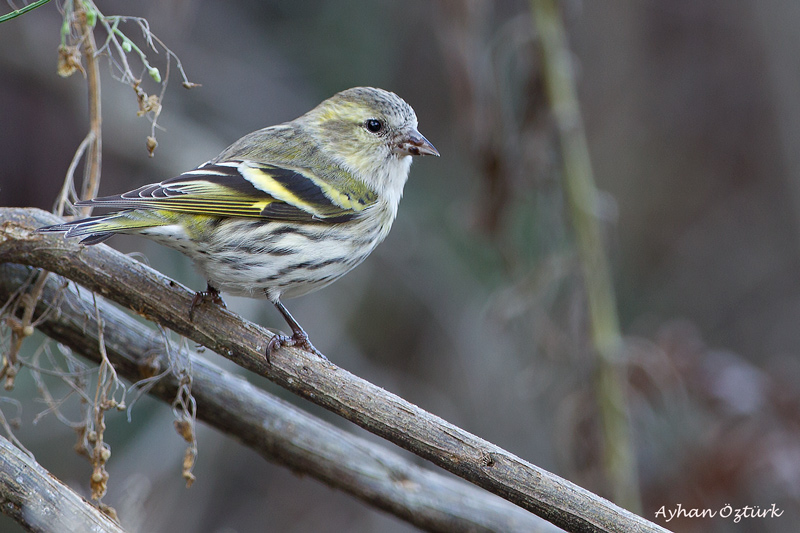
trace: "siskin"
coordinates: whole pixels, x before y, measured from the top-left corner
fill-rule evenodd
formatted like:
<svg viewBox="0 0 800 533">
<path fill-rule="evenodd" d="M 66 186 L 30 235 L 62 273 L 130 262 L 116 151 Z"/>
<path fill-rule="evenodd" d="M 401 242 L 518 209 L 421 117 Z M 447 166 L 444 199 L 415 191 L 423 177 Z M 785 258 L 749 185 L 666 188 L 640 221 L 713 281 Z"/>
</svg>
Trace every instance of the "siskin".
<svg viewBox="0 0 800 533">
<path fill-rule="evenodd" d="M 65 232 L 66 237 L 82 237 L 81 243 L 97 244 L 117 233 L 141 235 L 179 251 L 191 258 L 208 282 L 207 290 L 196 293 L 189 313 L 207 299 L 224 306 L 219 292 L 271 300 L 286 320 L 293 335 L 275 335 L 265 351 L 268 361 L 272 350 L 282 346 L 297 346 L 318 354 L 307 334 L 280 301 L 314 291 L 335 281 L 362 262 L 387 235 L 394 220 L 413 156 L 440 154 L 417 130 L 417 118 L 412 108 L 394 93 L 375 88 L 359 87 L 340 92 L 293 121 L 255 131 L 236 141 L 216 158 L 174 178 L 115 196 L 101 197 L 76 204 L 123 209 L 113 213 L 41 228 L 42 232 Z"/>
</svg>

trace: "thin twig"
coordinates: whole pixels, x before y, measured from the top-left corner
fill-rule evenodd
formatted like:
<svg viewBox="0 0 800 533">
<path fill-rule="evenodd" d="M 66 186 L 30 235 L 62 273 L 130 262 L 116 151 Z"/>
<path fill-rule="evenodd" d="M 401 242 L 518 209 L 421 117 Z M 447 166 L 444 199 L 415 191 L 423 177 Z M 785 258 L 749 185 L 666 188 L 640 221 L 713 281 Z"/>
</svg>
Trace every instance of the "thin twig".
<svg viewBox="0 0 800 533">
<path fill-rule="evenodd" d="M 31 457 L 33 457 L 33 455 L 22 443 L 15 435 L 12 428 L 12 423 L 8 421 L 4 411 L 0 408 L 0 425 L 4 430 L 8 439 L 21 450 Z M 1 401 L 12 402 L 21 412 L 21 405 L 19 401 L 9 398 L 0 398 Z"/>
<path fill-rule="evenodd" d="M 19 367 L 18 355 L 24 341 L 28 337 L 33 334 L 34 328 L 32 324 L 35 307 L 41 295 L 47 276 L 48 272 L 40 272 L 31 292 L 20 299 L 23 307 L 22 316 L 19 320 L 11 314 L 8 318 L 8 323 L 11 327 L 12 338 L 10 347 L 3 358 L 0 376 L 5 379 L 4 387 L 7 391 L 13 389 L 15 380 Z"/>
<path fill-rule="evenodd" d="M 5 15 L 0 16 L 0 23 L 2 23 L 17 17 L 26 13 L 41 6 L 50 1 L 51 0 L 38 0 L 19 9 L 17 9 Z"/>
<path fill-rule="evenodd" d="M 71 204 L 74 199 L 77 199 L 77 194 L 74 185 L 74 178 L 77 167 L 93 140 L 93 134 L 90 130 L 84 138 L 77 149 L 68 167 L 66 175 L 61 189 L 56 200 L 53 211 L 56 215 L 63 216 L 65 212 L 66 207 Z"/>
</svg>

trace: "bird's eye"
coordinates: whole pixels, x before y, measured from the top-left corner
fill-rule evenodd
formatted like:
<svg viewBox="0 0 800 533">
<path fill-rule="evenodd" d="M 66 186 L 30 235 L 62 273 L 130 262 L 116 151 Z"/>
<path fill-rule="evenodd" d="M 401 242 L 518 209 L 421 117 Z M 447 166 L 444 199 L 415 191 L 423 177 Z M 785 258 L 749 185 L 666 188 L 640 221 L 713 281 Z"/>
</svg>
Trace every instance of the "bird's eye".
<svg viewBox="0 0 800 533">
<path fill-rule="evenodd" d="M 376 119 L 369 119 L 365 122 L 365 126 L 371 133 L 376 133 L 380 132 L 383 128 L 383 124 L 380 120 Z"/>
</svg>

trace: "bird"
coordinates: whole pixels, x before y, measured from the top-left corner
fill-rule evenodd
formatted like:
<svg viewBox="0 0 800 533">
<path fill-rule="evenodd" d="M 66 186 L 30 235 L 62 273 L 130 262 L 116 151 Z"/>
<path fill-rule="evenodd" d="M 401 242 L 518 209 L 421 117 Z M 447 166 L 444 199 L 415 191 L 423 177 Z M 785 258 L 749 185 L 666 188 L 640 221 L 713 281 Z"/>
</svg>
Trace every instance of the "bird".
<svg viewBox="0 0 800 533">
<path fill-rule="evenodd" d="M 413 157 L 441 154 L 419 131 L 417 117 L 411 106 L 393 92 L 371 87 L 356 87 L 339 92 L 296 119 L 247 134 L 211 160 L 177 176 L 116 195 L 79 201 L 74 205 L 113 208 L 111 213 L 39 228 L 39 232 L 60 232 L 87 245 L 101 243 L 116 233 L 142 236 L 187 255 L 208 282 L 205 290 L 196 292 L 188 314 L 193 321 L 194 309 L 208 301 L 224 306 L 220 293 L 270 300 L 286 321 L 293 334 L 275 333 L 266 347 L 266 360 L 279 347 L 294 346 L 322 356 L 281 300 L 298 297 L 329 285 L 361 263 L 385 238 L 395 220 Z"/>
</svg>

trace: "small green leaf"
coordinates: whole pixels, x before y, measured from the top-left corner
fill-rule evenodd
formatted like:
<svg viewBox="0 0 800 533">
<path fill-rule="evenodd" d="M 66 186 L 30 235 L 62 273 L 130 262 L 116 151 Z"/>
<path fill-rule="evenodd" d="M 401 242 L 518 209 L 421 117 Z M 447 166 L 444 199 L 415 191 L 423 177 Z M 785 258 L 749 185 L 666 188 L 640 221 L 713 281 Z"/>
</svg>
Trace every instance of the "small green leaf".
<svg viewBox="0 0 800 533">
<path fill-rule="evenodd" d="M 152 79 L 158 83 L 162 82 L 161 81 L 161 76 L 159 70 L 155 67 L 151 67 L 147 70 Z"/>
</svg>

